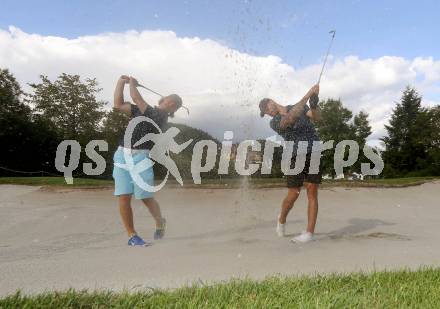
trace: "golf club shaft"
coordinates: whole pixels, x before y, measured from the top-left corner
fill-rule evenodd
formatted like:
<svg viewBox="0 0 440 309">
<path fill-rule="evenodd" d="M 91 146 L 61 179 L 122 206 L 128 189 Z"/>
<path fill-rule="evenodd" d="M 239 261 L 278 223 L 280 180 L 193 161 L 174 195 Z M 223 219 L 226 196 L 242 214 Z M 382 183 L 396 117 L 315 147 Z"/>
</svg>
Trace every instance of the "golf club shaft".
<svg viewBox="0 0 440 309">
<path fill-rule="evenodd" d="M 332 36 L 325 58 L 319 77 L 317 84 L 320 84 L 320 81 L 326 64 L 328 57 L 330 51 L 332 46 L 336 31 L 334 30 L 329 33 L 333 33 Z"/>
<path fill-rule="evenodd" d="M 159 93 L 151 89 L 140 84 L 138 84 L 138 86 L 147 90 L 161 97 L 162 97 L 164 96 Z"/>
<path fill-rule="evenodd" d="M 138 87 L 144 88 L 145 89 L 163 98 L 164 96 L 157 92 L 143 85 L 138 83 Z M 180 106 L 186 110 L 188 115 L 189 115 L 189 109 L 185 106 L 181 105 L 183 106 Z"/>
</svg>

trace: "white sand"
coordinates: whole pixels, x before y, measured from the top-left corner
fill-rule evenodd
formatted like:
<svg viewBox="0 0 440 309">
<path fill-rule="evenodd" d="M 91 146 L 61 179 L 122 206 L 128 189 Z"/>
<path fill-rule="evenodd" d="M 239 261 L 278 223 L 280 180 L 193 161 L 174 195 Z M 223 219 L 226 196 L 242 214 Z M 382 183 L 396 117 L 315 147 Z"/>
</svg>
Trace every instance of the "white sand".
<svg viewBox="0 0 440 309">
<path fill-rule="evenodd" d="M 276 215 L 286 189 L 262 189 L 245 191 L 241 190 L 167 189 L 157 195 L 168 222 L 166 238 L 147 248 L 133 248 L 126 245 L 127 239 L 120 222 L 116 199 L 110 190 L 92 191 L 67 190 L 54 192 L 41 190 L 37 187 L 4 185 L 0 187 L 0 296 L 22 289 L 26 293 L 73 288 L 87 288 L 134 289 L 146 287 L 175 287 L 200 280 L 209 282 L 239 277 L 261 278 L 275 274 L 321 273 L 379 269 L 416 268 L 422 265 L 440 266 L 440 181 L 415 187 L 394 189 L 360 188 L 353 189 L 337 188 L 320 191 L 320 211 L 317 230 L 318 241 L 303 245 L 289 243 L 291 236 L 302 231 L 306 224 L 306 199 L 303 193 L 289 217 L 287 230 L 290 236 L 282 239 L 276 237 L 274 229 Z M 139 235 L 150 238 L 153 232 L 153 219 L 139 201 L 135 201 L 135 222 Z"/>
</svg>

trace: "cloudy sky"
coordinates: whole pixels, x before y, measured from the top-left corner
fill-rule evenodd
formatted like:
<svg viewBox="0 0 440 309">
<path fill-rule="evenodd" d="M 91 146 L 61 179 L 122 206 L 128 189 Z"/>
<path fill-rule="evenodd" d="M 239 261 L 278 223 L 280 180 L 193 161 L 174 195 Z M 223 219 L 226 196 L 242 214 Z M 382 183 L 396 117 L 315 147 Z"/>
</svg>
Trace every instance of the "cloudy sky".
<svg viewBox="0 0 440 309">
<path fill-rule="evenodd" d="M 273 135 L 268 126 L 268 118 L 261 119 L 258 114 L 258 101 L 263 97 L 271 97 L 282 104 L 294 104 L 316 82 L 330 37 L 328 31 L 336 28 L 337 33 L 327 68 L 321 83 L 321 98 L 340 98 L 355 114 L 361 110 L 368 112 L 373 131 L 369 143 L 376 145 L 385 132 L 383 127 L 406 84 L 414 85 L 423 96 L 423 106 L 440 104 L 440 22 L 436 16 L 440 10 L 439 1 L 249 1 L 7 1 L 3 1 L 0 16 L 0 68 L 9 68 L 26 90 L 25 84 L 38 81 L 40 73 L 55 78 L 63 72 L 96 78 L 102 88 L 101 97 L 111 106 L 113 87 L 120 74 L 134 75 L 142 83 L 162 93 L 179 93 L 191 111 L 189 117 L 182 111 L 176 114 L 175 121 L 203 129 L 221 139 L 225 130 L 233 130 L 237 141 L 246 138 L 263 138 Z M 158 98 L 145 92 L 146 99 L 154 104 Z"/>
</svg>

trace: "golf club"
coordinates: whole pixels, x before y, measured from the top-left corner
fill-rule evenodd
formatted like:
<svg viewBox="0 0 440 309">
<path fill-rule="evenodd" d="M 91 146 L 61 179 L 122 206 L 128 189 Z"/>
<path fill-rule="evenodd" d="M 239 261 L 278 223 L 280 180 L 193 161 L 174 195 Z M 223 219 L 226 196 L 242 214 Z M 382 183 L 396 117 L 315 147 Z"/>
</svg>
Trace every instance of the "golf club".
<svg viewBox="0 0 440 309">
<path fill-rule="evenodd" d="M 332 37 L 326 54 L 325 59 L 323 63 L 323 64 L 319 77 L 317 84 L 320 84 L 320 81 L 326 64 L 329 53 L 333 43 L 334 37 L 335 39 L 336 30 L 332 30 L 328 33 L 332 35 Z"/>
<path fill-rule="evenodd" d="M 138 87 L 144 88 L 145 89 L 163 98 L 164 96 L 157 92 L 143 85 L 138 83 Z M 188 115 L 189 115 L 189 110 L 186 106 L 182 105 L 181 107 L 185 109 L 186 110 Z"/>
<path fill-rule="evenodd" d="M 143 85 L 138 83 L 138 87 L 144 88 L 145 89 L 161 97 L 162 97 L 164 96 L 159 93 Z"/>
</svg>

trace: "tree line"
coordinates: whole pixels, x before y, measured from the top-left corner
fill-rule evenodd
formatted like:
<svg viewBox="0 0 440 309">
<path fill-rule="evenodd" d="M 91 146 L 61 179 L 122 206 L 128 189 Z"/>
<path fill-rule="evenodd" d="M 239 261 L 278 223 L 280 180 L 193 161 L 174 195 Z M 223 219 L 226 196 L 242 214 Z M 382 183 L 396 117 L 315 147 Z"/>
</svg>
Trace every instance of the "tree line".
<svg viewBox="0 0 440 309">
<path fill-rule="evenodd" d="M 39 83 L 29 84 L 32 93 L 24 93 L 21 87 L 9 70 L 0 68 L 0 141 L 3 150 L 0 154 L 0 176 L 32 176 L 52 174 L 57 175 L 54 164 L 57 145 L 63 140 L 77 140 L 83 148 L 91 140 L 102 139 L 108 142 L 109 151 L 102 153 L 107 162 L 107 170 L 101 177 L 111 178 L 112 157 L 129 119 L 121 113 L 104 110 L 105 102 L 97 99 L 97 95 L 101 90 L 96 79 L 83 79 L 78 75 L 62 74 L 52 82 L 47 76 L 41 75 Z M 384 177 L 394 177 L 440 175 L 440 106 L 429 108 L 421 106 L 422 98 L 414 88 L 408 86 L 403 92 L 400 102 L 396 104 L 386 129 L 388 134 L 382 140 L 385 149 L 376 149 L 385 161 Z M 357 141 L 362 149 L 371 133 L 367 112 L 362 111 L 355 115 L 339 100 L 328 99 L 320 102 L 322 120 L 315 124 L 322 140 L 334 140 L 336 145 L 339 141 L 350 139 Z M 192 147 L 198 140 L 211 139 L 221 144 L 207 133 L 200 130 L 179 124 L 181 131 L 178 138 L 193 138 Z M 181 155 L 173 156 L 184 178 L 189 177 L 190 149 L 186 149 Z M 322 162 L 325 174 L 332 175 L 334 150 L 324 151 Z M 275 152 L 272 177 L 281 177 L 281 170 L 278 163 L 281 159 L 282 150 L 278 148 Z M 360 172 L 360 163 L 369 161 L 360 153 L 360 159 L 349 169 L 354 172 Z M 204 176 L 212 178 L 217 176 L 215 170 Z M 165 174 L 163 169 L 156 166 L 158 175 Z M 80 159 L 81 164 L 88 160 L 85 156 Z M 78 171 L 75 176 L 84 176 Z"/>
</svg>

